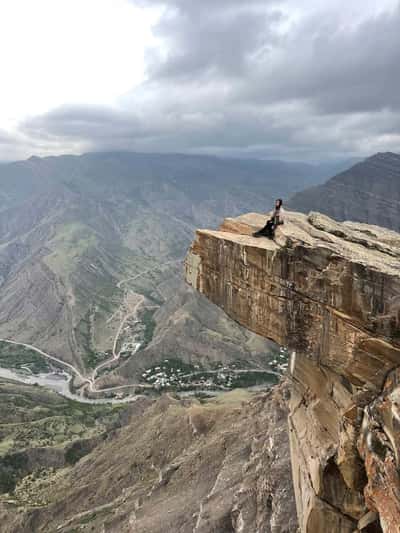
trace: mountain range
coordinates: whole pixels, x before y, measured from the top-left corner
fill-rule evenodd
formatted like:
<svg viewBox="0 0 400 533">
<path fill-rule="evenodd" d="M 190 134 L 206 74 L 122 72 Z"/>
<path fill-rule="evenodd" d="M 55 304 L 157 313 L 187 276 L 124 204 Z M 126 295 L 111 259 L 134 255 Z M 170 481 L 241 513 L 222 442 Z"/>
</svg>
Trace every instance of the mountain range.
<svg viewBox="0 0 400 533">
<path fill-rule="evenodd" d="M 302 212 L 319 211 L 340 221 L 347 220 L 357 221 L 382 226 L 399 231 L 400 227 L 400 155 L 388 152 L 376 154 L 360 162 L 330 179 L 325 183 L 311 187 L 294 195 L 289 202 L 289 207 Z"/>
<path fill-rule="evenodd" d="M 190 294 L 181 283 L 181 262 L 196 227 L 215 227 L 224 216 L 250 210 L 269 211 L 275 196 L 288 196 L 298 190 L 321 181 L 331 167 L 274 161 L 238 160 L 199 156 L 123 153 L 93 153 L 80 156 L 32 157 L 28 160 L 2 165 L 0 171 L 0 338 L 29 343 L 85 371 L 103 360 L 112 348 L 125 302 L 124 287 L 145 296 L 147 307 L 160 308 L 153 313 L 155 322 L 147 333 L 149 361 L 154 362 L 160 354 L 187 358 L 217 358 L 216 353 L 231 353 L 233 359 L 250 357 L 252 351 L 264 350 L 220 313 L 208 312 L 209 305 Z M 180 330 L 179 343 L 171 326 Z M 125 280 L 131 280 L 124 286 L 118 285 Z"/>
</svg>

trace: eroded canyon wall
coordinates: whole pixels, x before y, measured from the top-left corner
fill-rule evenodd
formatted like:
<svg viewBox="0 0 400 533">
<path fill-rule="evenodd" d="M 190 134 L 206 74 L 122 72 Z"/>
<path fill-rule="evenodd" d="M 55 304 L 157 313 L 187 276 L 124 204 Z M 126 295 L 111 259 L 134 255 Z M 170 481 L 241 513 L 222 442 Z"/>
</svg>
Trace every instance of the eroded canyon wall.
<svg viewBox="0 0 400 533">
<path fill-rule="evenodd" d="M 275 241 L 254 238 L 251 233 L 265 223 L 265 215 L 250 214 L 224 221 L 219 231 L 199 230 L 186 259 L 186 278 L 189 283 L 242 325 L 257 333 L 289 347 L 292 353 L 290 368 L 291 390 L 289 425 L 293 477 L 300 528 L 305 533 L 370 531 L 400 532 L 400 485 L 398 472 L 400 447 L 400 253 L 400 235 L 378 227 L 352 223 L 338 223 L 320 214 L 288 213 L 287 222 L 278 230 Z"/>
</svg>

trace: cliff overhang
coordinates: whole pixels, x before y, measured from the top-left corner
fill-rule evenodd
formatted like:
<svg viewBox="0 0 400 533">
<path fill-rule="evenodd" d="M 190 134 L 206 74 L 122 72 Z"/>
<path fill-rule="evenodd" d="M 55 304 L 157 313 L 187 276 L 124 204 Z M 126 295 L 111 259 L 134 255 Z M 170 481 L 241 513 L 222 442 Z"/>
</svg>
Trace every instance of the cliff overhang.
<svg viewBox="0 0 400 533">
<path fill-rule="evenodd" d="M 292 353 L 290 368 L 292 386 L 289 421 L 293 477 L 300 528 L 307 533 L 370 531 L 400 532 L 400 482 L 399 478 L 400 426 L 400 234 L 379 227 L 350 222 L 338 223 L 318 213 L 304 214 L 289 212 L 284 226 L 278 229 L 275 241 L 253 237 L 252 233 L 265 223 L 265 215 L 252 213 L 224 221 L 218 231 L 199 230 L 186 258 L 186 281 L 226 312 L 232 318 L 249 329 L 288 347 Z"/>
</svg>

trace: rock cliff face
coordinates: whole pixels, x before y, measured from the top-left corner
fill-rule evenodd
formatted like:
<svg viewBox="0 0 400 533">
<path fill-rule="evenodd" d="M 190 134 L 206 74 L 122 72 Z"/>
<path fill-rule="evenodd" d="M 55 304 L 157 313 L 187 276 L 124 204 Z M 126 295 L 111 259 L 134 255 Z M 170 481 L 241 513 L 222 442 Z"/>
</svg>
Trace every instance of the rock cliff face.
<svg viewBox="0 0 400 533">
<path fill-rule="evenodd" d="M 244 326 L 291 349 L 290 375 L 292 380 L 289 421 L 293 478 L 299 522 L 303 533 L 342 533 L 382 531 L 392 533 L 400 531 L 400 490 L 399 471 L 400 449 L 400 235 L 388 230 L 359 223 L 338 223 L 320 214 L 288 213 L 287 222 L 277 233 L 276 242 L 251 237 L 252 232 L 264 223 L 266 216 L 251 214 L 224 221 L 219 231 L 200 230 L 186 258 L 186 280 L 195 288 Z"/>
</svg>

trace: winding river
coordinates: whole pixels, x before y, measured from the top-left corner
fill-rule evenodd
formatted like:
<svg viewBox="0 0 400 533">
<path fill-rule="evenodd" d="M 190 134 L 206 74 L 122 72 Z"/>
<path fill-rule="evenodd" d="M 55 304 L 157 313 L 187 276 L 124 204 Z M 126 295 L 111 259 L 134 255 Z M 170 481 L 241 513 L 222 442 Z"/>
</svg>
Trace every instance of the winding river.
<svg viewBox="0 0 400 533">
<path fill-rule="evenodd" d="M 130 396 L 120 399 L 111 398 L 93 399 L 87 398 L 71 392 L 70 387 L 71 376 L 65 372 L 61 373 L 44 373 L 36 375 L 30 375 L 13 370 L 0 367 L 0 378 L 4 378 L 9 380 L 13 380 L 28 385 L 39 385 L 54 391 L 64 397 L 81 403 L 98 404 L 107 404 L 105 403 L 120 404 L 132 402 L 143 396 L 139 395 Z"/>
<path fill-rule="evenodd" d="M 115 391 L 134 386 L 135 385 L 126 385 L 97 390 L 95 385 L 98 372 L 103 368 L 120 359 L 121 354 L 121 350 L 117 351 L 117 344 L 123 329 L 128 319 L 133 317 L 136 318 L 139 308 L 143 306 L 145 299 L 144 295 L 140 295 L 136 305 L 122 318 L 114 340 L 112 352 L 112 357 L 108 360 L 101 363 L 95 368 L 90 376 L 86 376 L 81 373 L 78 368 L 32 345 L 7 339 L 0 339 L 1 342 L 24 347 L 31 350 L 35 351 L 43 357 L 67 369 L 69 371 L 44 373 L 35 375 L 30 375 L 25 372 L 21 372 L 11 369 L 0 367 L 0 378 L 10 379 L 22 383 L 32 385 L 36 384 L 50 389 L 67 398 L 73 400 L 83 403 L 100 404 L 110 403 L 119 404 L 127 403 L 136 401 L 142 395 L 133 395 L 122 398 L 102 398 L 92 399 L 72 392 L 70 388 L 70 383 L 73 378 L 73 374 L 86 384 L 91 392 L 108 392 Z M 161 268 L 166 265 L 180 263 L 182 260 L 174 260 L 136 274 L 136 275 L 118 282 L 116 287 L 120 288 L 125 284 L 136 280 Z M 134 351 L 133 356 L 140 348 L 141 344 L 137 342 Z M 124 300 L 129 291 L 126 289 Z"/>
</svg>

